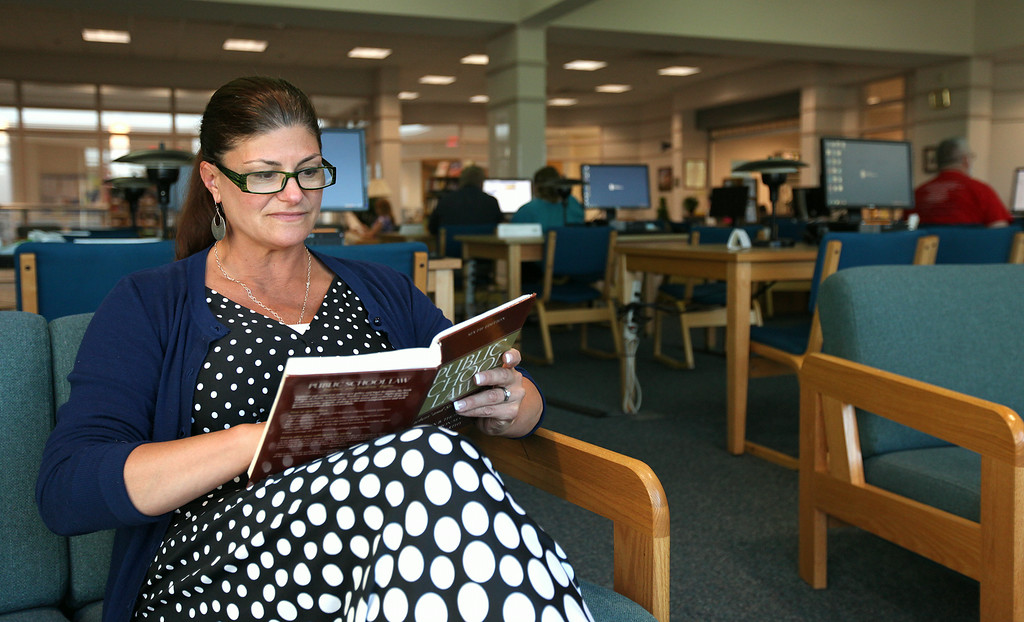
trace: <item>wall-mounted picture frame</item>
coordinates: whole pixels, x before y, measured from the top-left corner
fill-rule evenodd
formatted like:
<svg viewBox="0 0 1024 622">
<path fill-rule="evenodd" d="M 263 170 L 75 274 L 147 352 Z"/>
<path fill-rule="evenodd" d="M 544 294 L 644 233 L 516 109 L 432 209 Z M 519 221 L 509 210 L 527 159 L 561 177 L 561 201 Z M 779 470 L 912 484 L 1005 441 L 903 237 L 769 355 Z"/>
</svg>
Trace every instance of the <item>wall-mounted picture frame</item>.
<svg viewBox="0 0 1024 622">
<path fill-rule="evenodd" d="M 672 177 L 672 171 L 671 167 L 657 168 L 658 190 L 664 192 L 671 191 L 673 182 Z"/>
<path fill-rule="evenodd" d="M 923 170 L 927 173 L 934 173 L 938 172 L 937 155 L 937 147 L 934 146 L 924 147 L 923 150 L 922 156 Z"/>
<path fill-rule="evenodd" d="M 688 189 L 700 190 L 705 188 L 707 175 L 706 170 L 706 161 L 703 159 L 687 159 L 685 162 L 685 187 Z"/>
</svg>

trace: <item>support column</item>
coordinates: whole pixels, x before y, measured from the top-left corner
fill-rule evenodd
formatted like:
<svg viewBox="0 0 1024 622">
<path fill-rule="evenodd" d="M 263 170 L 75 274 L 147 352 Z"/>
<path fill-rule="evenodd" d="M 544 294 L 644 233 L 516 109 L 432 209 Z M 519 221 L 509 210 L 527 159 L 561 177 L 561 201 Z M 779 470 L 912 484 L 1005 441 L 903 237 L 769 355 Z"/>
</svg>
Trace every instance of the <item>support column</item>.
<svg viewBox="0 0 1024 622">
<path fill-rule="evenodd" d="M 910 83 L 911 103 L 911 137 L 918 148 L 936 146 L 943 138 L 964 137 L 977 157 L 972 163 L 972 175 L 984 180 L 988 179 L 991 159 L 993 100 L 993 67 L 990 59 L 973 58 L 964 61 L 917 70 Z M 922 159 L 917 152 L 915 160 L 919 183 L 932 175 L 923 172 Z"/>
<path fill-rule="evenodd" d="M 488 93 L 489 165 L 489 177 L 532 177 L 535 171 L 546 164 L 546 30 L 542 27 L 518 26 L 490 41 L 487 48 L 490 59 L 487 80 Z"/>
<path fill-rule="evenodd" d="M 367 138 L 369 173 L 369 179 L 383 178 L 392 192 L 389 198 L 396 223 L 408 222 L 417 219 L 419 213 L 408 213 L 402 201 L 401 190 L 401 141 L 400 136 L 401 114 L 397 68 L 381 68 L 377 74 L 377 82 L 374 96 L 371 101 L 370 122 Z"/>
<path fill-rule="evenodd" d="M 817 186 L 820 182 L 820 164 L 819 160 L 820 142 L 821 137 L 844 136 L 855 136 L 858 126 L 857 87 L 831 86 L 808 86 L 801 91 L 800 114 L 800 145 L 801 159 L 809 165 L 801 169 L 799 185 L 806 186 Z"/>
</svg>

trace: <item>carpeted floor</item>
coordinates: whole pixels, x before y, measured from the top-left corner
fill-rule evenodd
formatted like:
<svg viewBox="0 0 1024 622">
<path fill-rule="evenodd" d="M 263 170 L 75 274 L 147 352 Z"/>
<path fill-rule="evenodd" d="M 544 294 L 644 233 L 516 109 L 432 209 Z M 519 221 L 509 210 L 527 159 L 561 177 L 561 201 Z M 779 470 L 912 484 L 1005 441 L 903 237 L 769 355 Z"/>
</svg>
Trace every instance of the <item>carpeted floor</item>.
<svg viewBox="0 0 1024 622">
<path fill-rule="evenodd" d="M 750 456 L 733 457 L 725 452 L 725 394 L 724 357 L 698 351 L 696 370 L 672 370 L 652 360 L 650 338 L 642 338 L 636 360 L 643 399 L 639 415 L 621 415 L 617 361 L 591 358 L 578 353 L 578 332 L 567 329 L 554 333 L 556 364 L 527 367 L 551 400 L 584 408 L 549 407 L 545 426 L 643 460 L 654 469 L 666 490 L 671 514 L 671 615 L 673 621 L 696 620 L 963 621 L 978 619 L 978 583 L 853 527 L 833 528 L 829 540 L 829 588 L 816 592 L 800 579 L 797 572 L 797 473 Z M 521 503 L 567 549 L 579 573 L 595 583 L 612 585 L 611 523 L 512 480 L 508 482 Z M 747 438 L 793 455 L 797 452 L 798 389 L 795 375 L 751 381 Z M 541 345 L 535 324 L 525 327 L 523 350 L 538 353 Z M 598 344 L 611 344 L 607 330 L 591 329 Z M 579 410 L 602 410 L 607 416 L 593 418 Z"/>
</svg>

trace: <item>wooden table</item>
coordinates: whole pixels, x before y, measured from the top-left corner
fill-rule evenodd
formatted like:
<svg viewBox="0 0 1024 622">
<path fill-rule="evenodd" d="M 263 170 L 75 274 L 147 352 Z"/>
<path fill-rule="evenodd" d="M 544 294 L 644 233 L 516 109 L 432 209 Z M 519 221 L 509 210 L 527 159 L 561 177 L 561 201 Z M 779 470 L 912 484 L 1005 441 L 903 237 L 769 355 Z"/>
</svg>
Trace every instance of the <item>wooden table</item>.
<svg viewBox="0 0 1024 622">
<path fill-rule="evenodd" d="M 525 261 L 539 261 L 543 260 L 544 237 L 513 237 L 501 238 L 494 234 L 456 235 L 457 240 L 462 244 L 463 259 L 466 263 L 475 259 L 490 259 L 503 262 L 506 267 L 507 295 L 510 300 L 522 294 L 521 264 Z M 619 234 L 618 239 L 621 245 L 652 244 L 671 242 L 686 242 L 689 234 L 665 233 L 663 234 Z M 468 305 L 472 304 L 472 282 L 467 282 L 466 296 Z"/>
<path fill-rule="evenodd" d="M 730 453 L 740 455 L 746 450 L 763 455 L 762 448 L 745 443 L 746 412 L 749 371 L 750 315 L 752 283 L 781 280 L 808 280 L 812 278 L 818 250 L 815 246 L 803 245 L 787 248 L 758 247 L 741 250 L 730 250 L 724 245 L 663 244 L 619 244 L 617 248 L 620 290 L 624 304 L 632 291 L 633 273 L 652 273 L 721 280 L 727 282 L 727 317 L 726 338 L 727 448 Z"/>
<path fill-rule="evenodd" d="M 454 272 L 462 269 L 462 260 L 458 258 L 430 258 L 428 262 L 427 281 L 427 293 L 433 293 L 435 305 L 440 309 L 449 320 L 455 321 L 454 306 L 454 295 L 455 285 Z"/>
</svg>

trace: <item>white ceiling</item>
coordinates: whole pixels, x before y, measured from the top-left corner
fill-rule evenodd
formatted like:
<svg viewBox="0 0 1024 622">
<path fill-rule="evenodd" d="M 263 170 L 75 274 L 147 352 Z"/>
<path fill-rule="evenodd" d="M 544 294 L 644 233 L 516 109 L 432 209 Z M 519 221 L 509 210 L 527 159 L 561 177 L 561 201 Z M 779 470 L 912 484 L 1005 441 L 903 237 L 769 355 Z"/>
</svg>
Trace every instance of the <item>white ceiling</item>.
<svg viewBox="0 0 1024 622">
<path fill-rule="evenodd" d="M 486 52 L 487 42 L 507 26 L 495 23 L 345 14 L 333 11 L 289 10 L 277 7 L 228 6 L 210 2 L 94 1 L 87 4 L 68 0 L 0 1 L 0 56 L 25 60 L 36 56 L 47 61 L 47 75 L 58 75 L 64 62 L 129 67 L 153 62 L 217 68 L 216 75 L 239 75 L 277 68 L 305 68 L 316 75 L 322 71 L 325 91 L 358 99 L 369 94 L 376 67 L 395 67 L 399 89 L 421 92 L 420 104 L 465 104 L 471 96 L 486 93 L 486 67 L 463 65 L 458 60 L 468 54 Z M 871 54 L 812 49 L 757 48 L 748 44 L 711 43 L 664 36 L 644 36 L 550 28 L 548 32 L 548 95 L 578 98 L 580 107 L 635 104 L 655 100 L 698 83 L 749 70 L 799 62 L 869 65 L 888 72 L 936 60 L 924 56 Z M 82 27 L 130 30 L 133 41 L 128 45 L 89 43 L 81 39 Z M 228 37 L 265 39 L 271 43 L 263 54 L 222 51 L 221 44 Z M 355 45 L 386 47 L 395 50 L 385 61 L 353 60 L 345 55 Z M 575 72 L 562 69 L 563 62 L 579 58 L 608 61 L 608 67 L 594 72 Z M 700 66 L 702 73 L 686 78 L 657 76 L 657 68 L 676 64 Z M 454 75 L 457 81 L 452 86 L 427 86 L 416 83 L 426 73 Z M 632 90 L 624 94 L 595 94 L 594 87 L 608 83 L 632 85 Z M 128 72 L 108 76 L 111 84 L 141 82 L 139 75 Z M 220 77 L 206 84 L 164 85 L 216 88 Z M 0 65 L 0 78 L 17 67 Z M 69 67 L 69 82 L 77 74 Z M 160 76 L 149 76 L 155 86 Z"/>
</svg>

